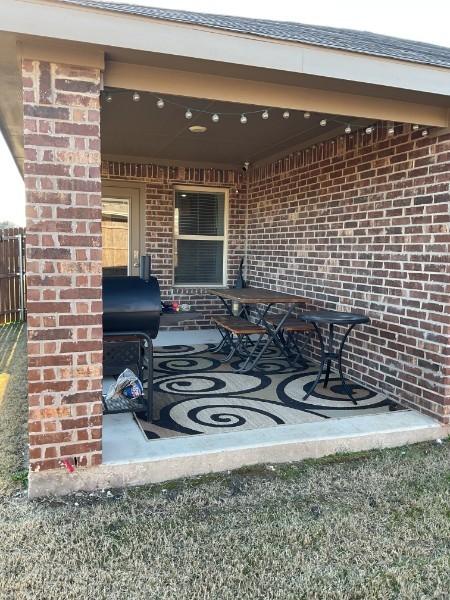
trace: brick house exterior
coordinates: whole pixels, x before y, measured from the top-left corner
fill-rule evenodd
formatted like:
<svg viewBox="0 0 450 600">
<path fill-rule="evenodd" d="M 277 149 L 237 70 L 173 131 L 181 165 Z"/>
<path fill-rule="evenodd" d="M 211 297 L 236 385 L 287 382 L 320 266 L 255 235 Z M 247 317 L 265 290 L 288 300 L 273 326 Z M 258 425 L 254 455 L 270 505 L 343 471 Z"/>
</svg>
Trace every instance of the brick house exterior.
<svg viewBox="0 0 450 600">
<path fill-rule="evenodd" d="M 164 298 L 180 300 L 206 316 L 180 326 L 184 328 L 209 328 L 209 314 L 224 309 L 200 287 L 173 287 L 174 186 L 216 187 L 229 190 L 227 284 L 233 285 L 240 259 L 245 257 L 247 281 L 254 286 L 307 296 L 307 308 L 352 309 L 368 314 L 371 324 L 355 331 L 349 341 L 343 365 L 352 378 L 449 426 L 450 422 L 450 333 L 449 268 L 450 174 L 450 49 L 360 32 L 352 32 L 290 24 L 209 15 L 84 0 L 5 0 L 6 9 L 0 28 L 3 55 L 0 65 L 0 125 L 23 176 L 26 190 L 29 429 L 30 483 L 49 476 L 83 466 L 88 488 L 104 466 L 102 404 L 102 184 L 139 184 L 144 200 L 144 245 Z M 209 145 L 197 145 L 188 134 L 184 98 L 197 116 L 208 116 Z M 108 93 L 126 93 L 130 103 L 115 114 L 107 113 Z M 135 95 L 148 99 L 145 111 L 133 102 Z M 165 97 L 165 118 L 155 102 Z M 218 107 L 220 126 L 211 118 Z M 317 358 L 317 343 L 312 343 L 311 354 Z"/>
</svg>

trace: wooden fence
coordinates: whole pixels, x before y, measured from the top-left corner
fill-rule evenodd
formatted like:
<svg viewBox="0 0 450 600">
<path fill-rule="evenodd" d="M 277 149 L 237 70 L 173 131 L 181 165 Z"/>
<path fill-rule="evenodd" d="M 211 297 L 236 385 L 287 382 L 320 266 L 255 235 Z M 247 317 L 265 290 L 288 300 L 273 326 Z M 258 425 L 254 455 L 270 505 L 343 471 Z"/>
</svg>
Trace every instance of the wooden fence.
<svg viewBox="0 0 450 600">
<path fill-rule="evenodd" d="M 22 321 L 26 319 L 25 298 L 26 291 L 25 286 L 25 228 L 10 228 L 8 229 L 0 229 L 0 325 L 18 321 Z"/>
</svg>

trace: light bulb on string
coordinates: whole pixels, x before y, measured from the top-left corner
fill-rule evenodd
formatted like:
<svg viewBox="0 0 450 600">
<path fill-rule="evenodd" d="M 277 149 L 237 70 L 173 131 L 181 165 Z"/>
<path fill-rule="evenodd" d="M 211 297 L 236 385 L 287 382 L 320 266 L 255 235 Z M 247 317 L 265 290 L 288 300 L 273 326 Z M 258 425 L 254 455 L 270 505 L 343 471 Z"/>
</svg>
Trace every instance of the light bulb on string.
<svg viewBox="0 0 450 600">
<path fill-rule="evenodd" d="M 262 119 L 267 120 L 269 117 L 269 113 L 267 109 L 263 111 L 261 115 L 262 117 Z"/>
<path fill-rule="evenodd" d="M 157 108 L 162 109 L 164 108 L 165 104 L 164 100 L 161 98 L 159 98 L 156 103 Z"/>
<path fill-rule="evenodd" d="M 322 126 L 322 127 L 327 125 L 327 121 L 326 119 L 322 119 L 320 122 L 320 126 Z"/>
<path fill-rule="evenodd" d="M 394 126 L 390 126 L 387 131 L 388 135 L 393 135 L 395 133 L 395 129 Z"/>
<path fill-rule="evenodd" d="M 311 115 L 311 113 L 307 111 L 303 113 L 303 117 L 306 119 L 309 119 Z"/>
<path fill-rule="evenodd" d="M 419 125 L 417 124 L 413 124 L 412 129 L 414 130 L 412 131 L 417 131 L 419 129 Z"/>
<path fill-rule="evenodd" d="M 140 101 L 140 95 L 136 90 L 133 94 L 132 98 L 134 102 L 136 102 Z"/>
<path fill-rule="evenodd" d="M 350 125 L 348 124 L 345 128 L 345 130 L 344 130 L 346 134 L 350 134 L 352 130 Z"/>
<path fill-rule="evenodd" d="M 366 128 L 365 131 L 367 134 L 371 134 L 373 131 L 374 130 L 373 127 L 370 126 Z"/>
<path fill-rule="evenodd" d="M 185 118 L 189 120 L 192 119 L 193 114 L 192 111 L 188 108 L 185 113 Z"/>
<path fill-rule="evenodd" d="M 283 119 L 289 119 L 290 116 L 290 112 L 287 110 L 286 109 L 283 113 Z"/>
<path fill-rule="evenodd" d="M 426 129 L 422 130 L 422 134 L 421 132 L 422 137 L 424 137 L 428 135 L 428 131 L 429 130 Z"/>
<path fill-rule="evenodd" d="M 220 118 L 218 114 L 216 113 L 214 113 L 211 118 L 211 120 L 215 123 L 219 122 Z"/>
<path fill-rule="evenodd" d="M 242 114 L 240 118 L 240 123 L 242 124 L 246 124 L 248 120 L 246 115 L 244 114 Z"/>
</svg>

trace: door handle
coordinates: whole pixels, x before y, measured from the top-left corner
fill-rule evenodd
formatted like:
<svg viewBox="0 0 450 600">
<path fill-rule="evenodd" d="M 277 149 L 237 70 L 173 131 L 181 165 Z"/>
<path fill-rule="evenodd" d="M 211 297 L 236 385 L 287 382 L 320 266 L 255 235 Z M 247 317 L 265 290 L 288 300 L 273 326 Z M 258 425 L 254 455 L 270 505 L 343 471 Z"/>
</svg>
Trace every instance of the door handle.
<svg viewBox="0 0 450 600">
<path fill-rule="evenodd" d="M 138 268 L 139 266 L 139 250 L 134 250 L 133 253 L 133 261 L 134 259 L 133 266 L 134 268 Z"/>
</svg>

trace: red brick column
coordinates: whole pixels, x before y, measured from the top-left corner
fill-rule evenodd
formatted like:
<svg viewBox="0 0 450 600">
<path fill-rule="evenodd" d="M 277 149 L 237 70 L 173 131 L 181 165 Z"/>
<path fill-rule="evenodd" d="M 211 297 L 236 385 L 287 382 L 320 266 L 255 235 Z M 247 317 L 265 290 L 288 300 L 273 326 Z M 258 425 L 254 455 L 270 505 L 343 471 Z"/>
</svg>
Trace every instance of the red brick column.
<svg viewBox="0 0 450 600">
<path fill-rule="evenodd" d="M 101 407 L 102 361 L 101 245 L 100 119 L 99 100 L 100 71 L 96 69 L 25 60 L 23 66 L 25 180 L 27 207 L 27 274 L 28 296 L 29 418 L 30 466 L 32 471 L 59 468 L 65 459 L 76 466 L 92 466 L 101 463 L 102 411 Z"/>
</svg>

